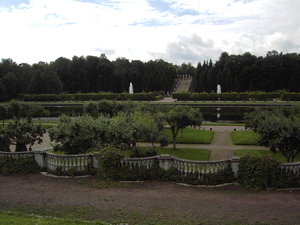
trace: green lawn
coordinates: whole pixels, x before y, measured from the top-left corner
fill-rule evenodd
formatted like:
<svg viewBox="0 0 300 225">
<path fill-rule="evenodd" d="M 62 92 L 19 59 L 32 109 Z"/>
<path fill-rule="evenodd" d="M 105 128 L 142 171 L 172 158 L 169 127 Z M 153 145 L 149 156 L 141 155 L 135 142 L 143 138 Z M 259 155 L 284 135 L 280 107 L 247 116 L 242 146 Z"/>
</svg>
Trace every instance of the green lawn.
<svg viewBox="0 0 300 225">
<path fill-rule="evenodd" d="M 231 139 L 232 137 L 233 144 L 238 145 L 257 145 L 256 143 L 257 137 L 258 139 L 258 134 L 254 133 L 255 132 L 251 130 L 249 131 L 235 131 L 231 132 Z"/>
<path fill-rule="evenodd" d="M 174 149 L 170 147 L 166 147 L 162 148 L 159 148 L 157 155 L 164 154 L 169 154 L 176 157 L 183 159 L 201 161 L 208 161 L 210 153 L 210 150 L 206 149 L 192 148 L 178 148 Z M 128 151 L 127 149 L 124 153 L 126 157 L 129 157 L 130 153 L 129 149 Z M 147 148 L 145 147 L 139 147 L 142 148 Z"/>
<path fill-rule="evenodd" d="M 182 159 L 192 160 L 201 161 L 208 161 L 210 153 L 210 150 L 206 149 L 188 148 L 177 148 L 175 149 L 171 148 L 167 147 L 169 148 L 161 148 L 158 152 L 158 154 L 169 154 Z"/>
<path fill-rule="evenodd" d="M 236 150 L 235 153 L 236 156 L 243 156 L 247 154 L 255 154 L 264 155 L 275 158 L 281 162 L 282 163 L 287 163 L 286 159 L 285 158 L 280 152 L 274 153 L 269 150 L 265 150 L 249 149 L 243 149 L 241 150 Z M 300 155 L 299 155 L 295 158 L 295 162 L 299 162 L 300 160 Z"/>
<path fill-rule="evenodd" d="M 208 130 L 199 130 L 188 127 L 183 130 L 183 132 L 182 134 L 180 130 L 177 136 L 176 141 L 178 143 L 198 144 L 210 144 L 212 140 L 214 133 L 214 131 Z M 164 131 L 168 136 L 169 137 L 169 141 L 172 142 L 172 133 L 170 128 L 165 128 Z M 183 133 L 183 137 L 181 136 Z"/>
</svg>

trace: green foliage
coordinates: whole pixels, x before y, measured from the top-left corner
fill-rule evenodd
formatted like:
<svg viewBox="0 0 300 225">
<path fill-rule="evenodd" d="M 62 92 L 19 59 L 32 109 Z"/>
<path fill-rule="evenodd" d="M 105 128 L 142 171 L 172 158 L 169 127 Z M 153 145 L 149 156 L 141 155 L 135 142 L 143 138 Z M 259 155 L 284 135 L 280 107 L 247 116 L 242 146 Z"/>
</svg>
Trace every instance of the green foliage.
<svg viewBox="0 0 300 225">
<path fill-rule="evenodd" d="M 30 157 L 4 157 L 0 158 L 0 174 L 4 175 L 17 174 L 24 174 L 40 172 L 40 168 L 38 164 L 36 162 L 34 156 Z"/>
<path fill-rule="evenodd" d="M 259 134 L 258 144 L 268 147 L 271 151 L 275 152 L 278 150 L 284 155 L 288 162 L 293 162 L 296 157 L 300 151 L 299 143 L 300 141 L 300 129 L 299 108 L 292 108 L 292 110 L 287 110 L 283 108 L 273 108 L 270 110 L 256 110 L 253 112 L 245 114 L 245 127 L 253 129 L 257 133 Z"/>
<path fill-rule="evenodd" d="M 242 150 L 237 150 L 234 152 L 236 156 L 243 156 L 249 154 L 265 155 L 266 156 L 271 157 L 277 160 L 282 163 L 287 163 L 287 161 L 285 157 L 278 151 L 275 152 L 275 153 L 269 150 L 259 149 L 240 149 Z M 300 155 L 297 155 L 297 156 L 294 161 L 297 162 L 299 162 L 300 160 Z"/>
<path fill-rule="evenodd" d="M 210 150 L 206 149 L 190 148 L 175 148 L 177 149 L 169 148 L 161 148 L 158 150 L 158 154 L 169 154 L 182 159 L 192 160 L 203 161 L 208 161 L 210 153 Z"/>
<path fill-rule="evenodd" d="M 178 134 L 179 130 L 183 129 L 188 126 L 201 126 L 202 120 L 203 122 L 203 117 L 201 111 L 198 109 L 185 106 L 179 106 L 181 105 L 173 106 L 165 106 L 164 111 L 164 118 L 168 125 L 169 125 L 172 132 L 172 137 L 173 147 L 175 150 L 176 146 L 176 138 Z"/>
<path fill-rule="evenodd" d="M 257 191 L 266 190 L 268 187 L 273 189 L 278 187 L 278 182 L 280 175 L 280 165 L 279 161 L 269 157 L 265 156 L 261 156 L 250 154 L 240 158 L 238 180 L 241 185 L 247 188 Z"/>
<path fill-rule="evenodd" d="M 120 151 L 120 150 L 113 146 L 108 146 L 100 151 L 99 154 L 100 154 L 99 159 L 99 170 L 98 170 L 96 175 L 98 179 L 107 180 L 118 180 L 122 179 L 119 172 L 120 164 L 120 159 L 125 157 L 124 153 Z"/>
<path fill-rule="evenodd" d="M 21 102 L 13 100 L 11 102 L 6 105 L 7 115 L 11 118 L 17 117 L 18 118 L 25 118 L 29 116 L 33 118 L 34 117 L 38 117 L 49 116 L 50 114 L 50 112 L 43 107 L 39 105 L 33 105 L 26 103 Z"/>
<path fill-rule="evenodd" d="M 251 130 L 249 132 L 249 130 L 247 131 L 235 131 L 231 132 L 231 139 L 232 137 L 233 144 L 238 145 L 256 145 L 257 143 L 258 138 L 258 134 Z"/>
<path fill-rule="evenodd" d="M 231 183 L 236 179 L 232 170 L 231 165 L 228 165 L 225 169 L 217 171 L 218 172 L 212 173 L 208 173 L 204 174 L 203 179 L 203 183 L 209 185 L 215 185 L 227 183 Z"/>
<path fill-rule="evenodd" d="M 295 172 L 293 168 L 291 169 L 282 169 L 280 175 L 280 177 L 278 181 L 278 188 L 299 188 L 300 186 L 300 176 L 299 169 Z"/>
<path fill-rule="evenodd" d="M 27 151 L 27 145 L 29 146 L 29 150 L 37 141 L 38 144 L 42 143 L 43 139 L 42 138 L 45 131 L 41 124 L 33 124 L 31 121 L 30 117 L 25 120 L 26 119 L 15 119 L 15 120 L 4 125 L 4 126 L 0 131 L 0 139 L 3 143 L 2 147 L 1 147 L 3 151 L 10 151 L 9 147 L 8 146 L 12 145 L 16 146 L 15 150 L 16 152 L 23 151 Z"/>
<path fill-rule="evenodd" d="M 144 148 L 138 147 L 134 147 L 130 150 L 130 154 L 129 157 L 132 158 L 137 158 L 148 157 L 157 155 L 158 151 L 158 148 L 154 146 L 150 147 L 142 147 Z"/>
<path fill-rule="evenodd" d="M 86 114 L 82 116 L 77 118 L 71 118 L 63 115 L 60 119 L 60 123 L 57 127 L 53 127 L 49 132 L 50 139 L 56 143 L 54 147 L 54 151 L 61 151 L 67 154 L 77 154 L 90 152 L 97 151 L 102 148 L 102 146 L 106 144 L 106 138 L 107 128 L 110 120 L 106 117 L 102 116 L 96 119 Z"/>
</svg>

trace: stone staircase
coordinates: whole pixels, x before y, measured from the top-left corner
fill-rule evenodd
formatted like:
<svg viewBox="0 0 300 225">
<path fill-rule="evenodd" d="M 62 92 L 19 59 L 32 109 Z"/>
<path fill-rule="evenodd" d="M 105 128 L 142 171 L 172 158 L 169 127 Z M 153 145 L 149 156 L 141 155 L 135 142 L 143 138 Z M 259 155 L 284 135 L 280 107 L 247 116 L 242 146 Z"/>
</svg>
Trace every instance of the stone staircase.
<svg viewBox="0 0 300 225">
<path fill-rule="evenodd" d="M 192 78 L 182 78 L 180 82 L 177 87 L 176 91 L 174 92 L 188 92 L 189 90 L 190 85 L 192 81 Z"/>
</svg>

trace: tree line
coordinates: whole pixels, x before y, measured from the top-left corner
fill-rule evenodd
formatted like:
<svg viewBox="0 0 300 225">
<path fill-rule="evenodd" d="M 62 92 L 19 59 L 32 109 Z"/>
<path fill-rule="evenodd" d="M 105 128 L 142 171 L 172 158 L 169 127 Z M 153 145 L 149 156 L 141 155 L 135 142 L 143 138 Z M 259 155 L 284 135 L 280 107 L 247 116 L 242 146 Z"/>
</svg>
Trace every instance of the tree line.
<svg viewBox="0 0 300 225">
<path fill-rule="evenodd" d="M 273 50 L 268 52 L 265 57 L 260 56 L 258 57 L 248 52 L 241 55 L 230 55 L 226 52 L 223 52 L 219 58 L 219 60 L 214 63 L 210 60 L 202 63 L 198 63 L 192 88 L 194 92 L 206 92 L 210 93 L 212 91 L 216 92 L 217 85 L 220 84 L 223 92 L 237 92 L 256 91 L 273 92 L 279 90 L 285 90 L 291 92 L 300 92 L 300 88 L 298 84 L 300 81 L 300 54 L 292 53 L 283 54 Z"/>
<path fill-rule="evenodd" d="M 16 98 L 21 94 L 40 94 L 81 93 L 89 93 L 110 92 L 117 93 L 128 92 L 130 82 L 133 83 L 134 93 L 143 92 L 147 92 L 162 91 L 166 92 L 170 91 L 177 74 L 178 68 L 180 72 L 180 66 L 176 66 L 163 60 L 159 60 L 144 62 L 137 60 L 130 61 L 125 58 L 118 58 L 111 62 L 103 53 L 100 57 L 92 56 L 81 57 L 75 56 L 71 59 L 61 57 L 50 63 L 41 62 L 31 65 L 25 63 L 17 64 L 11 59 L 3 59 L 0 63 L 0 101 L 5 101 Z"/>
<path fill-rule="evenodd" d="M 281 54 L 276 51 L 269 51 L 265 57 L 260 56 L 258 57 L 248 52 L 241 55 L 230 55 L 224 51 L 214 64 L 212 60 L 201 62 L 195 67 L 191 63 L 178 65 L 174 65 L 161 59 L 144 62 L 137 60 L 129 60 L 125 58 L 121 58 L 111 61 L 102 53 L 100 57 L 94 56 L 75 56 L 71 59 L 60 57 L 50 63 L 40 62 L 32 65 L 24 63 L 18 64 L 11 59 L 2 59 L 0 63 L 0 101 L 5 101 L 16 98 L 21 94 L 32 94 L 89 93 L 110 92 L 117 93 L 128 92 L 129 84 L 133 82 L 134 92 L 145 92 L 164 91 L 165 93 L 171 91 L 175 79 L 180 75 L 189 75 L 194 77 L 191 89 L 192 92 L 205 92 L 209 93 L 216 90 L 217 83 L 222 86 L 222 92 L 235 92 L 258 91 L 272 92 L 278 90 L 286 90 L 292 92 L 300 92 L 300 89 L 297 84 L 300 80 L 300 54 L 294 53 Z"/>
</svg>

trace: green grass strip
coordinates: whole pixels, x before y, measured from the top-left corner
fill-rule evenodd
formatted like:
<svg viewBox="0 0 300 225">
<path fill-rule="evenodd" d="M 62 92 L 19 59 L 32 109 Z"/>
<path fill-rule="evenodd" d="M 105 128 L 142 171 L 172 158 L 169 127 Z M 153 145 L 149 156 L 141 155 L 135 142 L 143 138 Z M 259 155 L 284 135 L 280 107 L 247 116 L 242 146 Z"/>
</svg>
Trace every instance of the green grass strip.
<svg viewBox="0 0 300 225">
<path fill-rule="evenodd" d="M 183 128 L 183 132 L 179 131 L 177 136 L 176 141 L 177 143 L 196 144 L 210 144 L 212 140 L 214 133 L 214 131 L 208 130 L 199 130 L 188 127 L 184 129 Z M 170 143 L 172 142 L 172 133 L 170 128 L 166 128 L 165 127 L 164 132 L 168 135 Z"/>
<path fill-rule="evenodd" d="M 231 136 L 233 143 L 233 144 L 238 145 L 257 145 L 257 143 L 258 133 L 257 135 L 254 131 L 250 130 L 251 131 L 235 131 L 231 132 Z"/>
<path fill-rule="evenodd" d="M 189 148 L 177 148 L 175 149 L 171 148 L 167 147 L 169 148 L 161 148 L 158 152 L 158 154 L 169 154 L 176 157 L 183 159 L 201 161 L 208 161 L 209 157 L 211 151 L 207 149 Z"/>
<path fill-rule="evenodd" d="M 0 217 L 1 225 L 21 224 L 24 225 L 40 224 L 55 225 L 69 224 L 86 225 L 108 225 L 109 223 L 98 221 L 89 221 L 78 219 L 68 219 L 60 218 L 44 217 L 32 215 L 25 215 L 16 213 L 8 212 L 0 212 Z"/>
<path fill-rule="evenodd" d="M 243 149 L 241 150 L 237 150 L 234 152 L 236 156 L 240 156 L 241 157 L 247 154 L 256 154 L 268 156 L 276 159 L 282 163 L 287 163 L 287 162 L 284 156 L 278 151 L 276 154 L 270 151 L 271 150 L 267 150 L 247 149 Z M 300 160 L 300 155 L 298 155 L 295 159 L 294 163 L 295 162 L 299 162 Z"/>
</svg>

